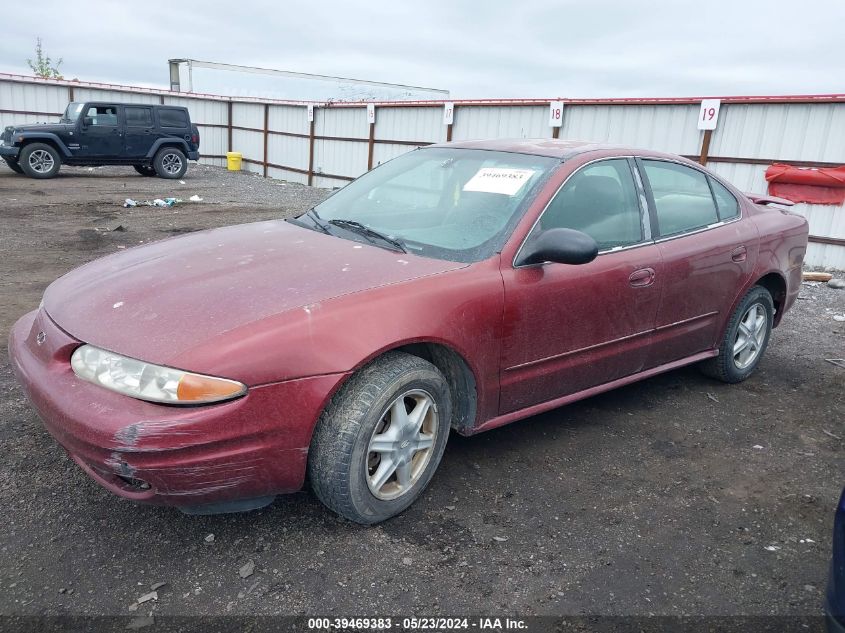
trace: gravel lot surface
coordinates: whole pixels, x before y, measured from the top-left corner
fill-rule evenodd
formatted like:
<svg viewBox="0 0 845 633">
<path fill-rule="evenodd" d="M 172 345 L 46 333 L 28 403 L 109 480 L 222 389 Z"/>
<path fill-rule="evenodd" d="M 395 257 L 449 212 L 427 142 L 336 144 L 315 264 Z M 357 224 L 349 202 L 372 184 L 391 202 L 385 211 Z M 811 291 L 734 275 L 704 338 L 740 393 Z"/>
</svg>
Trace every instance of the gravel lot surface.
<svg viewBox="0 0 845 633">
<path fill-rule="evenodd" d="M 282 497 L 267 508 L 247 514 L 197 517 L 158 507 L 137 506 L 114 497 L 91 481 L 47 434 L 12 377 L 5 345 L 0 350 L 0 504 L 4 509 L 0 539 L 0 614 L 423 614 L 437 613 L 820 615 L 829 559 L 833 510 L 844 483 L 843 442 L 845 435 L 845 370 L 823 360 L 845 357 L 845 324 L 832 318 L 845 312 L 845 290 L 805 285 L 800 301 L 776 331 L 758 373 L 742 385 L 727 386 L 704 378 L 693 368 L 683 369 L 472 438 L 451 437 L 441 468 L 427 493 L 405 514 L 373 529 L 352 525 L 325 511 L 308 492 Z M 63 169 L 58 179 L 37 182 L 17 175 L 0 165 L 0 331 L 5 336 L 16 318 L 36 307 L 47 284 L 70 268 L 119 249 L 198 229 L 291 215 L 306 210 L 327 192 L 208 167 L 192 167 L 182 183 L 137 176 L 130 168 Z M 203 196 L 204 202 L 167 209 L 121 207 L 124 199 Z M 130 610 L 158 582 L 157 598 Z M 238 572 L 251 561 L 255 570 L 245 578 Z"/>
</svg>

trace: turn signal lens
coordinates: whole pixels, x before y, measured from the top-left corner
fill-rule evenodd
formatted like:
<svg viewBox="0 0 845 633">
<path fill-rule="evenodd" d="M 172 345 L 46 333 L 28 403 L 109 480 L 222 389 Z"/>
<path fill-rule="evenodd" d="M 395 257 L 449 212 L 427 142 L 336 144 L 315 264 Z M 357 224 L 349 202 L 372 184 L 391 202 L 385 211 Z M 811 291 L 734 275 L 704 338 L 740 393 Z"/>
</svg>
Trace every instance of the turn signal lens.
<svg viewBox="0 0 845 633">
<path fill-rule="evenodd" d="M 235 397 L 244 392 L 244 386 L 237 382 L 194 374 L 186 373 L 179 381 L 177 389 L 177 399 L 181 402 L 199 402 L 220 401 Z"/>
<path fill-rule="evenodd" d="M 244 395 L 248 388 L 238 381 L 192 373 L 167 367 L 154 365 L 88 345 L 83 345 L 75 350 L 71 358 L 71 366 L 76 375 L 83 379 L 119 393 L 142 400 L 159 403 L 181 405 L 217 403 Z"/>
</svg>

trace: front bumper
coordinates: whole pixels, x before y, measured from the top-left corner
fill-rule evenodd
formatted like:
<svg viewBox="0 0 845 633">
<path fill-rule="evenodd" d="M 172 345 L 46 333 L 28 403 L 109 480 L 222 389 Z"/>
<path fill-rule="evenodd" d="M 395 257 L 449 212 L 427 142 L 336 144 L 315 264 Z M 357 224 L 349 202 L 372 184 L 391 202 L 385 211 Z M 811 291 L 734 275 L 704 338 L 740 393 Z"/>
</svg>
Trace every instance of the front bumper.
<svg viewBox="0 0 845 633">
<path fill-rule="evenodd" d="M 0 157 L 14 160 L 18 160 L 20 148 L 14 146 L 0 145 Z"/>
<path fill-rule="evenodd" d="M 47 429 L 86 473 L 114 494 L 137 501 L 177 506 L 192 512 L 202 512 L 204 508 L 239 509 L 238 502 L 269 499 L 276 494 L 299 490 L 304 482 L 308 447 L 314 424 L 326 400 L 345 375 L 335 374 L 254 387 L 241 399 L 215 405 L 186 408 L 147 403 L 108 390 L 78 378 L 69 366 L 70 353 L 82 343 L 61 330 L 42 309 L 25 315 L 13 326 L 9 341 L 10 360 L 19 381 Z"/>
</svg>

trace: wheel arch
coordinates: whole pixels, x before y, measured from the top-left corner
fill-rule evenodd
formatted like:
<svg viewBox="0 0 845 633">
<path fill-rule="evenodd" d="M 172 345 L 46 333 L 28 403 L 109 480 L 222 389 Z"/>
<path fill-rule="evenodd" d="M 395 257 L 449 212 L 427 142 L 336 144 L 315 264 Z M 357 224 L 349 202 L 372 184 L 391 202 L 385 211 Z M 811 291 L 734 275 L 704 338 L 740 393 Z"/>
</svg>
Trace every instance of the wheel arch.
<svg viewBox="0 0 845 633">
<path fill-rule="evenodd" d="M 153 145 L 146 155 L 146 159 L 153 159 L 158 152 L 163 148 L 167 147 L 171 147 L 181 150 L 187 157 L 188 147 L 186 141 L 176 138 L 166 138 L 164 139 L 158 139 Z"/>
<path fill-rule="evenodd" d="M 18 157 L 25 147 L 34 143 L 41 143 L 49 145 L 58 152 L 62 159 L 70 157 L 71 153 L 60 139 L 55 134 L 45 134 L 30 135 L 25 135 L 22 141 L 20 141 L 20 150 Z"/>
<path fill-rule="evenodd" d="M 787 285 L 785 279 L 781 273 L 777 271 L 772 271 L 765 274 L 752 283 L 743 295 L 747 293 L 750 288 L 756 286 L 760 286 L 766 288 L 772 297 L 775 309 L 775 314 L 773 320 L 773 328 L 778 325 L 783 315 L 783 308 L 786 298 Z"/>
</svg>

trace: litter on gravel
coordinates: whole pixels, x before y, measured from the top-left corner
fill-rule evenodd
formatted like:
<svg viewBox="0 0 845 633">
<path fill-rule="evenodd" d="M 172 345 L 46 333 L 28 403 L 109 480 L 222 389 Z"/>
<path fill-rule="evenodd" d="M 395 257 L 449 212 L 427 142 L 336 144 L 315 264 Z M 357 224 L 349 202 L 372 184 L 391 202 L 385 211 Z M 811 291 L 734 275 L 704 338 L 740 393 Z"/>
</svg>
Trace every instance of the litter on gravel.
<svg viewBox="0 0 845 633">
<path fill-rule="evenodd" d="M 239 572 L 239 576 L 243 579 L 247 578 L 253 574 L 255 568 L 255 564 L 252 560 L 248 560 L 244 565 L 240 567 Z"/>
<path fill-rule="evenodd" d="M 158 595 L 157 591 L 152 591 L 148 593 L 141 596 L 137 599 L 137 603 L 142 604 L 152 600 L 158 600 Z"/>
</svg>

